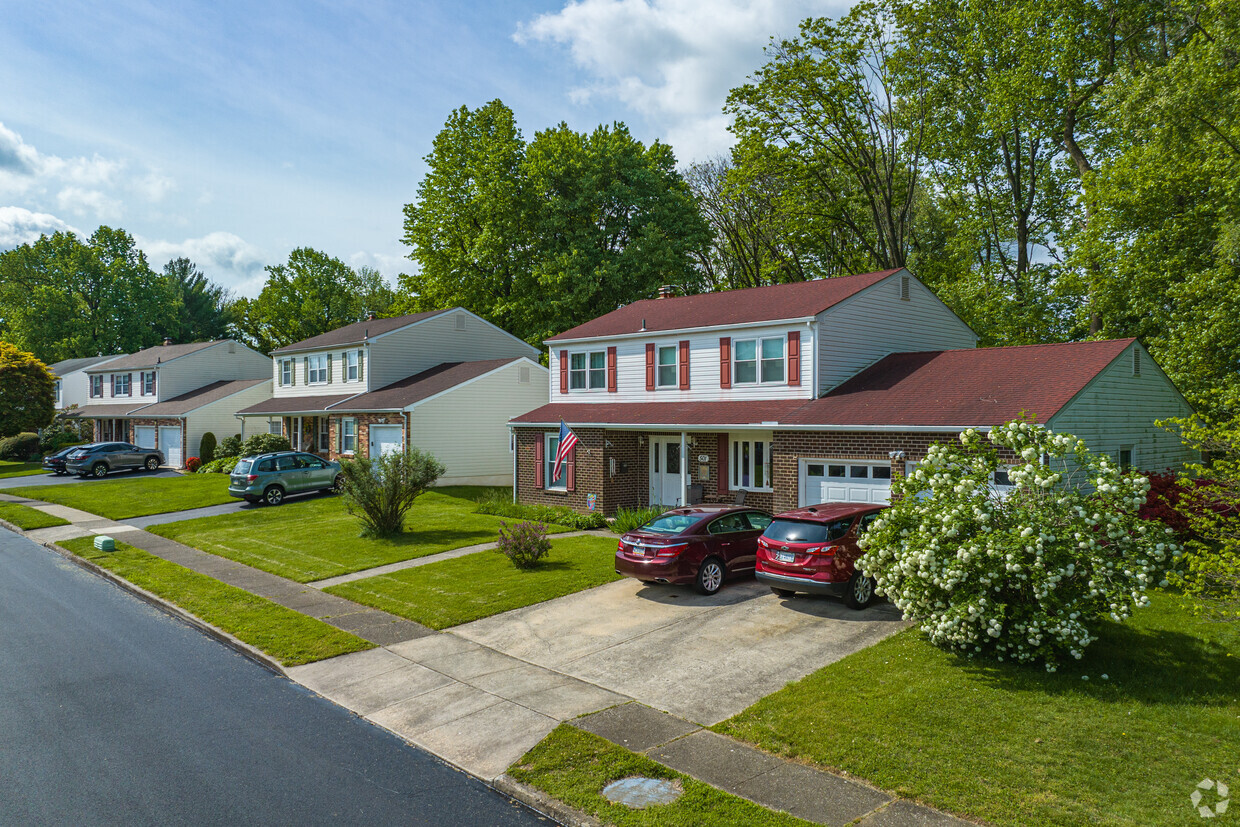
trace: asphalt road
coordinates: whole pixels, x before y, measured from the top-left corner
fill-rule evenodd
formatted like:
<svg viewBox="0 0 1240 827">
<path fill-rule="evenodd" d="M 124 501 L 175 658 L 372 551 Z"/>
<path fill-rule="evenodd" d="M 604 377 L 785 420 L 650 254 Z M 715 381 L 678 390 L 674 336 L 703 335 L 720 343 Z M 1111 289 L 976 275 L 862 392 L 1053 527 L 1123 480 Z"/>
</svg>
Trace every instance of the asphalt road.
<svg viewBox="0 0 1240 827">
<path fill-rule="evenodd" d="M 482 784 L 262 667 L 28 540 L 0 529 L 0 824 L 331 824 L 522 825 L 550 823 Z"/>
</svg>

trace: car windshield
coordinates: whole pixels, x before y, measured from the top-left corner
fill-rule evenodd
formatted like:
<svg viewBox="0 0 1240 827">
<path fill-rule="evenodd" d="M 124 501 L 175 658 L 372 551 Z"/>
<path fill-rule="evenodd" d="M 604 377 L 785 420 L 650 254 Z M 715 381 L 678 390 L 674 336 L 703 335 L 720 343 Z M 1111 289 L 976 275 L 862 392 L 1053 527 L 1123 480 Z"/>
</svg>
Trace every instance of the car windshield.
<svg viewBox="0 0 1240 827">
<path fill-rule="evenodd" d="M 234 468 L 233 474 L 248 474 L 252 464 L 252 460 L 245 459 L 237 462 Z"/>
<path fill-rule="evenodd" d="M 652 533 L 670 535 L 678 534 L 696 524 L 702 517 L 698 514 L 681 514 L 669 513 L 660 516 L 642 526 L 640 530 Z"/>
<path fill-rule="evenodd" d="M 763 535 L 766 539 L 781 542 L 805 543 L 826 542 L 840 538 L 846 534 L 852 521 L 851 518 L 827 523 L 823 523 L 783 519 L 774 519 Z"/>
</svg>

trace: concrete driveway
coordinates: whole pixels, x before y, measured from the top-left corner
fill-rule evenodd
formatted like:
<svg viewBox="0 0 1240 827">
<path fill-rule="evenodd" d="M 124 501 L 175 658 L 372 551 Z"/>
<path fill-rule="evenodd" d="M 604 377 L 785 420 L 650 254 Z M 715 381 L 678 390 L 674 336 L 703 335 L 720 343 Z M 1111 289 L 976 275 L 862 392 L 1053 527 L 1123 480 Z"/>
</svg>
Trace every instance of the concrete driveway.
<svg viewBox="0 0 1240 827">
<path fill-rule="evenodd" d="M 458 627 L 451 632 L 518 659 L 557 671 L 706 726 L 726 719 L 788 683 L 881 640 L 906 626 L 896 608 L 882 601 L 863 611 L 850 610 L 839 600 L 815 597 L 778 598 L 766 587 L 752 581 L 728 585 L 714 596 L 704 597 L 687 588 L 647 585 L 629 579 Z"/>
</svg>

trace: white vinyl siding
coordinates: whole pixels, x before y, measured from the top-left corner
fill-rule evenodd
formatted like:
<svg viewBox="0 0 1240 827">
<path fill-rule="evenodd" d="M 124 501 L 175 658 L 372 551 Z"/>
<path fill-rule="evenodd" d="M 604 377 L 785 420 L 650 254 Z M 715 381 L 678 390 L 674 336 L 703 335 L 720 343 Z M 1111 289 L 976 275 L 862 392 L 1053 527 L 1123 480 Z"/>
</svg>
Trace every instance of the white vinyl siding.
<svg viewBox="0 0 1240 827">
<path fill-rule="evenodd" d="M 816 352 L 819 365 L 819 393 L 825 393 L 891 353 L 972 348 L 976 346 L 977 336 L 926 287 L 916 277 L 908 277 L 909 300 L 901 300 L 902 275 L 897 273 L 818 315 L 819 342 L 816 349 L 803 342 L 803 361 Z"/>
</svg>

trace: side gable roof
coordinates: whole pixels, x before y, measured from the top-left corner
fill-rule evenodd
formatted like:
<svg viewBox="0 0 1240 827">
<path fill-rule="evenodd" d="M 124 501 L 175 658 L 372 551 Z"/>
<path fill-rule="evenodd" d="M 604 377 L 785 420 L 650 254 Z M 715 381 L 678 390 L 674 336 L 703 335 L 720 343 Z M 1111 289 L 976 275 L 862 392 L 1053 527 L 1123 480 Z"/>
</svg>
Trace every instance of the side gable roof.
<svg viewBox="0 0 1240 827">
<path fill-rule="evenodd" d="M 99 365 L 97 369 L 88 371 L 93 372 L 150 368 L 228 341 L 224 339 L 210 341 L 157 346 L 145 349 L 109 362 Z"/>
<path fill-rule="evenodd" d="M 85 357 L 63 360 L 47 366 L 49 370 L 54 376 L 63 377 L 74 372 L 87 369 L 95 365 L 120 358 L 126 354 L 112 354 L 114 355 Z"/>
<path fill-rule="evenodd" d="M 548 342 L 633 334 L 645 331 L 663 331 L 798 319 L 815 315 L 898 272 L 898 268 L 866 274 L 670 298 L 640 300 L 549 338 Z"/>
<path fill-rule="evenodd" d="M 155 403 L 129 411 L 129 415 L 142 417 L 181 416 L 209 404 L 216 402 L 265 382 L 270 384 L 271 378 L 231 380 L 220 380 L 165 401 Z"/>
<path fill-rule="evenodd" d="M 379 410 L 392 410 L 404 408 L 523 358 L 514 357 L 501 359 L 450 363 L 444 363 L 397 381 L 374 391 L 360 394 L 336 405 L 329 406 L 332 412 L 361 412 Z"/>
<path fill-rule="evenodd" d="M 283 353 L 358 344 L 376 336 L 392 332 L 406 326 L 449 312 L 451 308 L 394 317 L 366 320 L 343 326 L 319 335 L 273 350 L 272 355 Z"/>
</svg>

